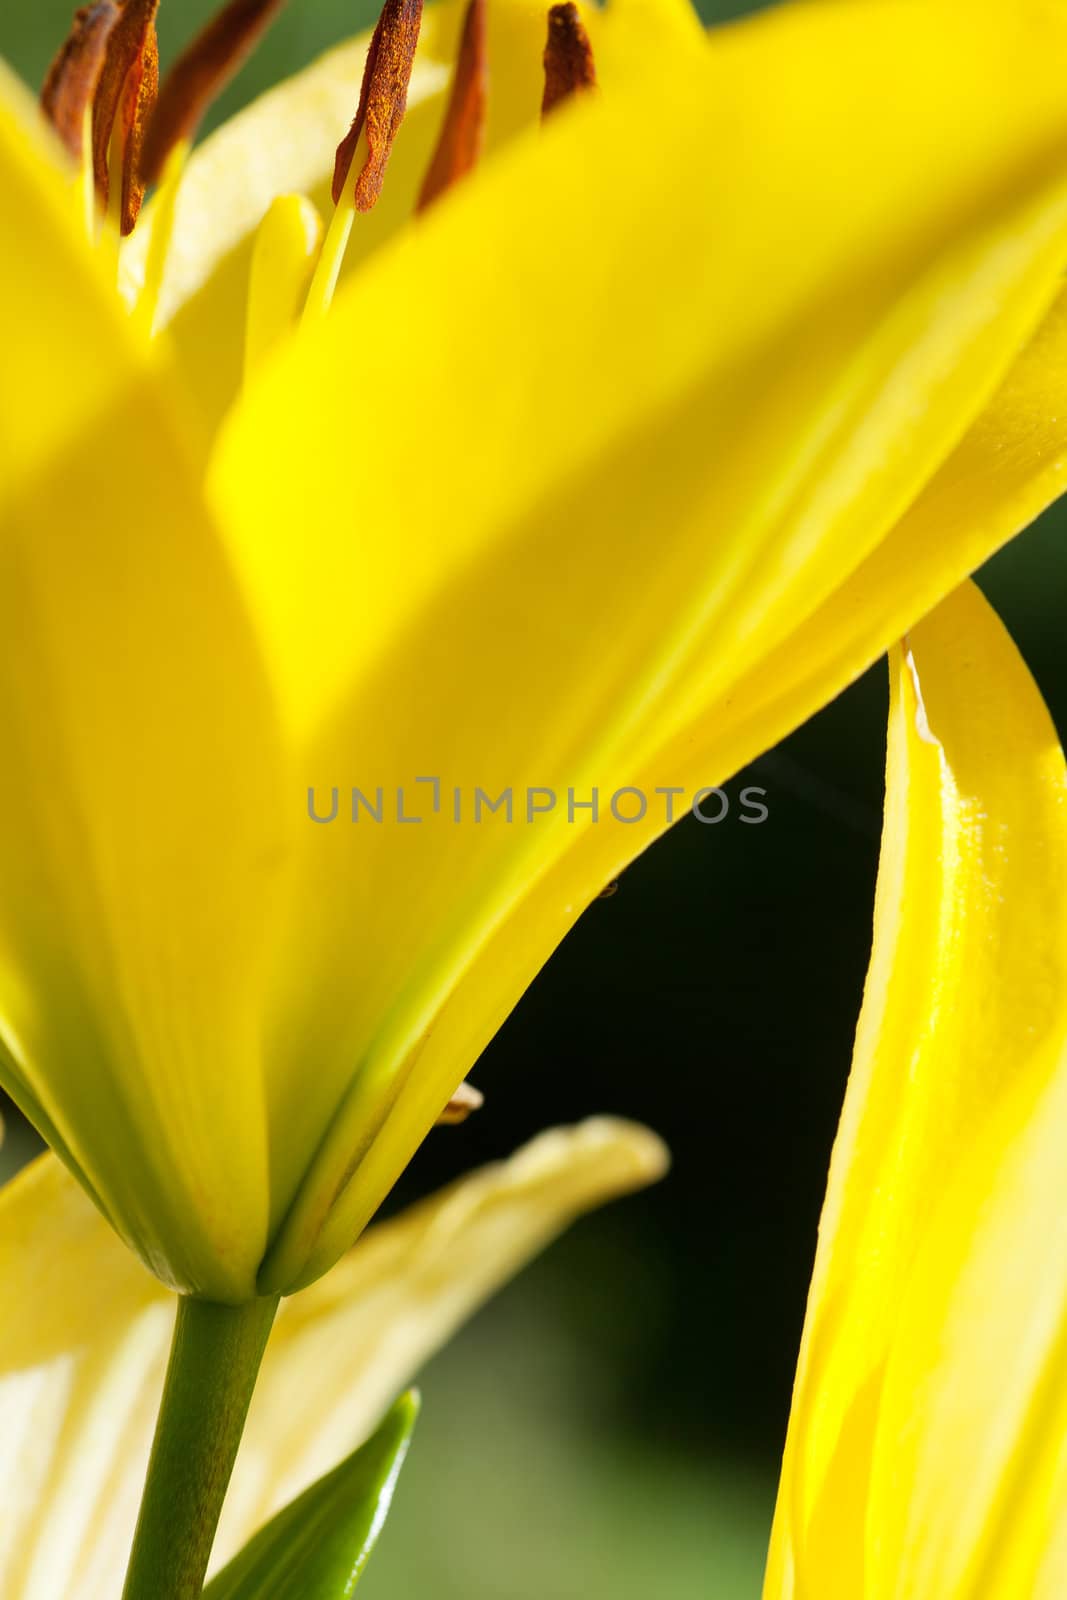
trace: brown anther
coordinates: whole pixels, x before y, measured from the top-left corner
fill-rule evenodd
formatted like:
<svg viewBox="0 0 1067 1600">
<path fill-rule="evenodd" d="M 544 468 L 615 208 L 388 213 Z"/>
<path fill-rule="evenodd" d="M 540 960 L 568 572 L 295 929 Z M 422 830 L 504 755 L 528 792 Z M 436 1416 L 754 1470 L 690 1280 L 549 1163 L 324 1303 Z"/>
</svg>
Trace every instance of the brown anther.
<svg viewBox="0 0 1067 1600">
<path fill-rule="evenodd" d="M 453 1126 L 465 1122 L 470 1115 L 481 1108 L 484 1103 L 484 1095 L 471 1084 L 464 1081 L 455 1092 L 437 1119 L 437 1126 Z"/>
<path fill-rule="evenodd" d="M 133 233 L 143 202 L 146 185 L 141 173 L 141 156 L 147 127 L 155 106 L 159 89 L 159 60 L 156 28 L 151 25 L 139 61 L 128 77 L 120 114 L 123 139 L 122 184 L 120 226 L 123 237 Z"/>
<path fill-rule="evenodd" d="M 159 0 L 122 0 L 119 16 L 109 34 L 104 64 L 94 102 L 93 123 L 93 162 L 96 188 L 103 204 L 108 203 L 110 186 L 110 147 L 117 123 L 126 142 L 123 147 L 124 199 L 128 190 L 132 202 L 136 189 L 128 156 L 129 139 L 140 122 L 143 127 L 147 96 L 154 80 L 158 82 L 158 55 L 155 37 L 155 20 Z M 129 232 L 135 219 L 126 216 L 124 204 L 123 231 Z"/>
<path fill-rule="evenodd" d="M 416 210 L 420 212 L 476 167 L 483 150 L 488 101 L 487 0 L 469 0 L 450 97 L 436 148 L 417 201 Z"/>
<path fill-rule="evenodd" d="M 366 155 L 355 182 L 354 204 L 361 213 L 371 210 L 379 197 L 391 149 L 405 112 L 408 88 L 421 25 L 423 0 L 386 0 L 368 51 L 356 116 L 350 130 L 338 148 L 332 190 L 335 205 L 340 203 L 361 139 L 365 141 Z"/>
<path fill-rule="evenodd" d="M 94 101 L 104 64 L 109 36 L 119 17 L 119 8 L 114 0 L 97 0 L 97 3 L 82 7 L 75 14 L 70 33 L 50 66 L 40 97 L 43 112 L 75 161 L 82 158 L 85 111 Z"/>
<path fill-rule="evenodd" d="M 140 173 L 145 183 L 157 182 L 172 148 L 181 141 L 191 140 L 210 105 L 250 55 L 286 0 L 231 0 L 194 39 L 169 70 L 162 85 L 144 145 Z"/>
<path fill-rule="evenodd" d="M 553 5 L 548 12 L 548 35 L 544 56 L 545 83 L 542 104 L 542 117 L 546 116 L 563 102 L 575 95 L 595 89 L 597 85 L 595 66 L 591 45 L 576 5 L 569 2 Z"/>
</svg>

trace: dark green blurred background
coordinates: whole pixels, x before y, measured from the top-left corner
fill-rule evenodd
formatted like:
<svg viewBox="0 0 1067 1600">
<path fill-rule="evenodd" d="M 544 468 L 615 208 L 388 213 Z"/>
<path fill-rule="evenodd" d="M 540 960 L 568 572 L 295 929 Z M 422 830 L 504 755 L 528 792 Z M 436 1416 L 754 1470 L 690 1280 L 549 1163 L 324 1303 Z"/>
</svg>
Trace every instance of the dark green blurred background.
<svg viewBox="0 0 1067 1600">
<path fill-rule="evenodd" d="M 882 665 L 741 780 L 766 786 L 771 817 L 762 827 L 682 825 L 626 874 L 617 897 L 596 903 L 525 999 L 475 1073 L 489 1105 L 464 1128 L 436 1133 L 410 1173 L 402 1199 L 511 1149 L 547 1124 L 606 1110 L 646 1120 L 669 1140 L 675 1171 L 659 1189 L 585 1222 L 495 1302 L 424 1374 L 424 1416 L 388 1534 L 365 1582 L 366 1600 L 698 1600 L 756 1600 L 825 1170 L 845 1077 L 867 955 L 880 819 L 886 676 Z M 1063 516 L 1053 512 L 985 570 L 982 581 L 1021 644 L 1062 728 L 1067 728 L 1067 667 L 1060 647 L 1067 587 L 1060 552 Z M 220 106 L 220 115 L 372 18 L 366 0 L 292 0 L 268 41 Z M 4 6 L 0 50 L 35 85 L 68 24 L 70 0 Z M 213 8 L 213 0 L 163 0 L 160 30 L 165 59 Z M 704 8 L 715 22 L 758 8 L 721 0 Z M 27 1148 L 16 1126 L 7 1161 Z"/>
</svg>

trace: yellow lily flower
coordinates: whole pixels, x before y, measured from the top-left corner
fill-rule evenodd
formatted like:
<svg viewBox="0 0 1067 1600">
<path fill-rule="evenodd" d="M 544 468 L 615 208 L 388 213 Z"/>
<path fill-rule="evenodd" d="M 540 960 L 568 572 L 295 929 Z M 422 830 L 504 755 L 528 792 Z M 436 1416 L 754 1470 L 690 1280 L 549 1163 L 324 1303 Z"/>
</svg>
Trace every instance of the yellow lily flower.
<svg viewBox="0 0 1067 1600">
<path fill-rule="evenodd" d="M 700 44 L 670 7 L 620 0 L 599 90 L 523 135 L 541 100 L 526 24 L 501 24 L 519 90 L 493 157 L 347 277 L 329 315 L 306 319 L 235 395 L 236 375 L 203 380 L 203 330 L 233 345 L 235 257 L 299 156 L 299 185 L 319 192 L 344 56 L 270 97 L 206 147 L 177 200 L 159 338 L 129 315 L 70 201 L 70 177 L 17 86 L 0 82 L 0 226 L 20 244 L 0 264 L 0 315 L 8 381 L 0 400 L 0 727 L 8 774 L 0 798 L 0 999 L 5 1083 L 107 1216 L 161 1278 L 184 1291 L 230 1304 L 307 1285 L 348 1249 L 518 996 L 591 898 L 689 802 L 812 713 L 1058 490 L 1059 428 L 1045 402 L 1062 344 L 1055 308 L 1067 246 L 1067 17 L 1043 7 L 965 15 L 907 0 L 789 6 Z M 405 215 L 417 187 L 402 131 L 384 185 Z M 244 189 L 255 195 L 228 233 L 205 196 Z M 346 821 L 352 789 L 388 797 L 390 819 Z M 307 802 L 339 791 L 341 820 L 316 826 Z M 475 789 L 520 809 L 472 816 Z"/>
<path fill-rule="evenodd" d="M 988 1600 L 995 1596 L 1053 1600 L 1067 1585 L 1063 1452 L 1067 1396 L 1062 1359 L 1067 1315 L 1063 1138 L 1067 1105 L 1067 770 L 1052 723 L 1017 651 L 977 590 L 968 585 L 911 632 L 893 660 L 886 814 L 871 966 L 821 1226 L 766 1584 L 765 1600 Z"/>
<path fill-rule="evenodd" d="M 582 1213 L 661 1177 L 667 1154 L 657 1137 L 637 1126 L 602 1117 L 541 1135 L 506 1162 L 486 1167 L 369 1232 L 327 1278 L 281 1308 L 265 1358 L 216 1541 L 212 1569 L 223 1566 L 265 1522 L 370 1435 L 395 1395 L 480 1304 Z M 53 1156 L 45 1156 L 0 1192 L 0 1283 L 20 1312 L 0 1327 L 0 1454 L 0 1587 L 6 1600 L 49 1600 L 76 1592 L 81 1600 L 113 1600 L 120 1591 L 140 1495 L 174 1316 L 174 1298 L 124 1249 Z"/>
</svg>

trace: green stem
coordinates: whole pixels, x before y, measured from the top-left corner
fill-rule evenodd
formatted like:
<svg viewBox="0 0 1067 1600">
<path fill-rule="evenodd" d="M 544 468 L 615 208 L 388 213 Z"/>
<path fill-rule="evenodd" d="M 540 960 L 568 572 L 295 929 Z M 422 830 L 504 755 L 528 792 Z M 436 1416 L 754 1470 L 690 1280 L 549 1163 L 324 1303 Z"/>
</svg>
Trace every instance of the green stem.
<svg viewBox="0 0 1067 1600">
<path fill-rule="evenodd" d="M 276 1296 L 233 1307 L 187 1298 L 180 1300 L 165 1384 L 123 1596 L 125 1600 L 194 1600 L 201 1595 L 217 1525 L 262 1357 L 278 1303 Z"/>
</svg>

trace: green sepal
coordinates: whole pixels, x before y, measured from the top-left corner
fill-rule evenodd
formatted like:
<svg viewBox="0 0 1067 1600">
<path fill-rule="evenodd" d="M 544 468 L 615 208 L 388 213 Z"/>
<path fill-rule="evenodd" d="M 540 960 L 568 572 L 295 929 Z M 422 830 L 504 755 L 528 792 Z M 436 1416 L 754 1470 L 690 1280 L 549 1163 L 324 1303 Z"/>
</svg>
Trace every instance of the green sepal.
<svg viewBox="0 0 1067 1600">
<path fill-rule="evenodd" d="M 330 1473 L 323 1477 L 276 1515 L 206 1587 L 203 1600 L 347 1600 L 364 1569 L 384 1523 L 419 1411 L 419 1396 L 413 1389 L 399 1398 L 372 1437 Z"/>
</svg>

